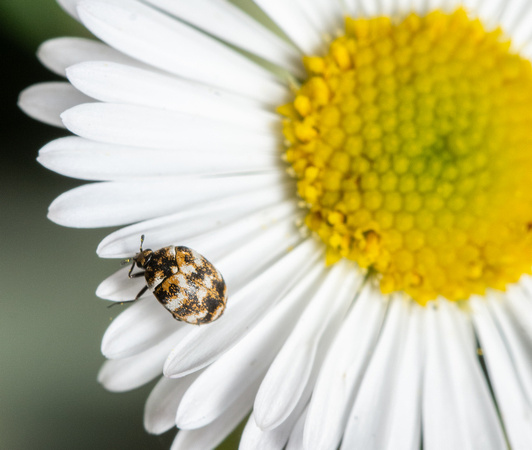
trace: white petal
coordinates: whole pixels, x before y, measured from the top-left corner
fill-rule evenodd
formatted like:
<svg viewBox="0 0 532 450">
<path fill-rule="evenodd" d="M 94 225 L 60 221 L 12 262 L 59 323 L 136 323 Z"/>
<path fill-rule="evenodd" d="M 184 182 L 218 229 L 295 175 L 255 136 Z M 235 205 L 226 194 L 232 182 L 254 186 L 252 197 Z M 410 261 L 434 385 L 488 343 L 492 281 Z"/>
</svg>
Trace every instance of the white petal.
<svg viewBox="0 0 532 450">
<path fill-rule="evenodd" d="M 110 359 L 119 359 L 131 356 L 141 352 L 155 345 L 177 329 L 178 328 L 184 326 L 184 322 L 177 322 L 153 297 L 139 300 L 130 306 L 118 316 L 113 321 L 107 329 L 103 337 L 101 350 L 103 355 Z"/>
<path fill-rule="evenodd" d="M 310 399 L 319 369 L 319 364 L 316 364 L 312 369 L 307 382 L 300 397 L 292 411 L 280 425 L 270 430 L 264 430 L 259 427 L 257 423 L 253 412 L 248 421 L 242 435 L 239 450 L 280 450 L 285 449 L 288 440 L 294 428 L 303 415 Z M 327 346 L 320 346 L 318 360 L 322 359 L 327 350 Z"/>
<path fill-rule="evenodd" d="M 83 23 L 90 31 L 113 47 L 139 60 L 172 73 L 248 96 L 268 103 L 279 104 L 287 92 L 285 88 L 275 82 L 272 75 L 249 60 L 220 43 L 188 26 L 136 1 L 103 0 L 84 0 L 79 3 L 78 12 Z"/>
<path fill-rule="evenodd" d="M 115 392 L 125 392 L 142 386 L 161 374 L 164 361 L 166 357 L 175 343 L 180 337 L 189 327 L 183 327 L 177 332 L 171 335 L 153 347 L 148 349 L 143 352 L 127 358 L 122 359 L 108 360 L 102 366 L 98 374 L 98 381 L 108 390 Z"/>
<path fill-rule="evenodd" d="M 338 31 L 344 31 L 344 19 L 346 14 L 343 0 L 316 0 L 317 5 L 318 4 L 320 12 L 327 16 L 327 29 L 331 30 L 330 32 L 334 37 Z"/>
<path fill-rule="evenodd" d="M 62 37 L 49 40 L 40 45 L 37 55 L 42 64 L 52 71 L 61 76 L 65 77 L 67 68 L 73 65 L 87 61 L 103 61 L 119 63 L 137 67 L 149 67 L 137 61 L 100 42 L 95 41 L 83 38 L 71 37 Z"/>
<path fill-rule="evenodd" d="M 451 13 L 455 11 L 457 7 L 462 6 L 463 0 L 428 0 L 427 4 L 427 8 L 428 12 L 435 10 L 441 10 L 447 13 Z"/>
<path fill-rule="evenodd" d="M 136 253 L 138 249 L 140 235 L 145 234 L 147 242 L 151 248 L 160 248 L 170 244 L 176 244 L 196 236 L 200 236 L 225 226 L 237 220 L 258 212 L 266 217 L 270 214 L 270 207 L 286 201 L 294 193 L 291 183 L 287 188 L 281 185 L 257 191 L 247 192 L 213 201 L 206 201 L 195 206 L 191 206 L 175 214 L 159 217 L 123 228 L 105 237 L 98 247 L 97 252 L 100 257 L 107 258 L 125 258 Z"/>
<path fill-rule="evenodd" d="M 177 412 L 176 423 L 179 428 L 187 429 L 201 427 L 214 420 L 228 408 L 234 401 L 235 393 L 245 388 L 250 384 L 260 381 L 266 372 L 267 368 L 283 344 L 299 314 L 303 307 L 310 289 L 316 289 L 316 280 L 320 279 L 324 268 L 317 263 L 282 301 L 273 308 L 266 316 L 247 336 L 205 370 L 186 393 Z"/>
<path fill-rule="evenodd" d="M 346 11 L 346 15 L 356 18 L 360 16 L 362 16 L 363 12 L 362 12 L 359 4 L 359 0 L 343 0 L 344 6 Z"/>
<path fill-rule="evenodd" d="M 96 291 L 97 296 L 103 299 L 118 302 L 128 301 L 134 299 L 139 291 L 146 285 L 146 281 L 142 278 L 135 278 L 131 279 L 128 277 L 129 267 L 119 270 L 101 282 Z M 141 298 L 152 296 L 152 292 L 146 292 Z"/>
<path fill-rule="evenodd" d="M 21 109 L 29 116 L 44 123 L 58 127 L 64 128 L 60 115 L 66 110 L 80 104 L 89 102 L 93 100 L 75 89 L 69 83 L 61 82 L 46 82 L 33 85 L 22 91 L 19 97 L 18 104 Z"/>
<path fill-rule="evenodd" d="M 481 19 L 481 20 L 487 29 L 494 29 L 500 25 L 500 19 L 502 12 L 504 8 L 504 4 L 507 3 L 507 0 L 483 0 L 479 2 L 478 1 L 474 9 L 474 15 Z"/>
<path fill-rule="evenodd" d="M 109 62 L 91 61 L 69 67 L 67 71 L 68 78 L 75 87 L 86 94 L 103 102 L 131 104 L 174 111 L 236 124 L 242 127 L 264 132 L 279 132 L 281 120 L 275 113 L 265 110 L 260 103 L 217 89 L 189 81 L 126 65 Z"/>
<path fill-rule="evenodd" d="M 244 418 L 250 411 L 257 385 L 252 385 L 245 390 L 237 394 L 235 401 L 229 409 L 215 421 L 205 427 L 193 430 L 183 430 L 179 431 L 176 438 L 171 446 L 171 450 L 204 450 L 214 448 L 222 442 Z"/>
<path fill-rule="evenodd" d="M 164 372 L 166 376 L 177 377 L 186 375 L 202 368 L 211 363 L 232 347 L 249 332 L 252 327 L 264 314 L 267 310 L 284 297 L 284 291 L 298 280 L 297 274 L 303 273 L 315 260 L 320 254 L 313 240 L 308 239 L 283 257 L 276 258 L 276 262 L 271 265 L 242 289 L 230 298 L 223 319 L 211 324 L 207 327 L 197 327 L 184 339 L 177 345 L 169 356 L 165 364 Z M 221 268 L 222 273 L 226 272 Z"/>
<path fill-rule="evenodd" d="M 296 216 L 281 220 L 257 233 L 233 245 L 221 254 L 213 255 L 211 259 L 227 280 L 228 296 L 234 293 L 263 273 L 268 267 L 291 251 L 301 240 L 301 235 L 296 225 L 299 221 Z M 207 245 L 209 239 L 207 235 L 203 245 L 196 245 L 200 249 Z"/>
<path fill-rule="evenodd" d="M 532 292 L 525 288 L 525 282 L 531 279 L 527 276 L 522 278 L 518 286 L 510 287 L 507 296 L 507 304 L 512 313 L 513 317 L 519 322 L 519 328 L 523 330 L 528 336 L 528 340 L 532 343 Z"/>
<path fill-rule="evenodd" d="M 439 449 L 446 450 L 450 448 L 477 448 L 498 450 L 506 447 L 501 428 L 488 388 L 477 359 L 474 338 L 470 323 L 464 313 L 459 311 L 455 305 L 440 299 L 438 311 L 431 308 L 427 311 L 426 348 L 427 361 L 425 367 L 423 401 L 422 407 L 423 415 L 423 436 L 424 448 L 428 450 Z"/>
<path fill-rule="evenodd" d="M 378 15 L 382 12 L 378 2 L 371 0 L 358 0 L 358 5 L 357 10 L 365 16 L 369 17 L 373 17 Z"/>
<path fill-rule="evenodd" d="M 388 300 L 375 288 L 370 285 L 366 285 L 360 294 L 338 333 L 333 344 L 329 350 L 318 378 L 309 407 L 304 435 L 305 448 L 319 450 L 325 448 L 337 448 L 343 435 L 350 408 L 357 392 L 379 334 L 386 309 Z M 327 422 L 327 426 L 322 425 Z"/>
<path fill-rule="evenodd" d="M 299 4 L 293 0 L 253 0 L 287 35 L 304 54 L 315 54 L 325 49 L 320 31 L 313 27 Z"/>
<path fill-rule="evenodd" d="M 262 175 L 257 175 L 214 178 L 193 178 L 152 180 L 123 182 L 107 182 L 88 184 L 69 191 L 58 197 L 49 207 L 49 219 L 59 224 L 77 228 L 86 228 L 122 225 L 168 214 L 201 202 L 218 199 L 245 191 L 255 191 L 280 184 L 283 174 Z"/>
<path fill-rule="evenodd" d="M 306 406 L 300 401 L 301 406 L 297 407 L 285 421 L 277 427 L 271 430 L 265 431 L 260 428 L 255 421 L 254 414 L 250 416 L 242 434 L 239 446 L 239 450 L 282 450 L 286 448 L 286 445 L 291 433 L 301 414 L 301 410 Z M 310 393 L 304 397 L 307 401 Z"/>
<path fill-rule="evenodd" d="M 336 37 L 337 33 L 343 31 L 342 26 L 342 21 L 343 17 L 340 3 L 336 0 L 297 0 L 298 5 L 315 28 L 321 31 L 322 37 L 327 41 L 331 40 Z"/>
<path fill-rule="evenodd" d="M 77 4 L 79 0 L 57 0 L 57 1 L 62 8 L 73 17 L 78 20 L 79 20 L 79 18 L 77 14 Z"/>
<path fill-rule="evenodd" d="M 288 44 L 258 22 L 254 20 L 238 8 L 224 0 L 215 1 L 209 0 L 147 0 L 152 4 L 217 37 L 236 46 L 261 57 L 290 71 L 296 75 L 303 75 L 299 54 Z"/>
<path fill-rule="evenodd" d="M 493 295 L 488 295 L 488 304 L 505 341 L 514 366 L 524 392 L 531 406 L 532 404 L 532 341 L 525 331 L 520 325 L 515 316 L 509 312 L 504 301 L 500 297 Z"/>
<path fill-rule="evenodd" d="M 131 105 L 104 103 L 79 105 L 64 112 L 61 117 L 66 127 L 75 134 L 89 139 L 116 144 L 151 148 L 172 149 L 179 148 L 191 151 L 213 148 L 219 151 L 228 151 L 235 149 L 274 151 L 279 148 L 281 134 L 255 132 L 251 130 L 243 130 L 233 124 L 172 111 Z"/>
<path fill-rule="evenodd" d="M 185 392 L 202 372 L 198 372 L 179 379 L 171 379 L 162 377 L 150 393 L 145 406 L 144 415 L 144 427 L 149 433 L 156 434 L 162 434 L 175 426 L 175 413 Z"/>
<path fill-rule="evenodd" d="M 270 152 L 252 152 L 236 151 L 219 152 L 216 148 L 192 152 L 185 149 L 151 149 L 103 143 L 72 136 L 51 141 L 40 150 L 38 160 L 45 167 L 58 173 L 75 178 L 89 180 L 125 180 L 194 174 L 201 175 L 214 175 L 248 173 L 252 172 L 283 171 L 284 165 L 277 154 Z"/>
<path fill-rule="evenodd" d="M 399 13 L 404 13 L 404 11 L 399 9 L 398 0 L 380 0 L 381 8 L 385 15 L 391 17 L 395 16 Z"/>
<path fill-rule="evenodd" d="M 299 450 L 304 448 L 304 431 L 308 410 L 308 406 L 302 413 L 293 428 L 286 446 L 286 450 Z"/>
<path fill-rule="evenodd" d="M 473 318 L 483 352 L 490 379 L 505 427 L 511 447 L 515 449 L 525 449 L 532 448 L 532 408 L 526 396 L 504 337 L 497 325 L 496 321 L 489 309 L 485 300 L 481 298 L 474 298 L 469 301 L 474 309 Z"/>
<path fill-rule="evenodd" d="M 410 0 L 409 3 L 408 7 L 403 9 L 402 11 L 403 13 L 414 12 L 418 14 L 425 14 L 429 12 L 428 7 L 427 1 L 425 0 Z M 406 2 L 401 2 L 404 3 Z"/>
<path fill-rule="evenodd" d="M 512 45 L 517 51 L 529 44 L 531 35 L 529 26 L 532 15 L 532 3 L 528 0 L 514 0 L 505 3 L 506 6 L 500 19 L 501 25 L 504 30 L 512 39 Z"/>
<path fill-rule="evenodd" d="M 349 417 L 342 443 L 342 449 L 363 448 L 368 450 L 393 449 L 415 450 L 420 448 L 421 434 L 421 380 L 422 370 L 421 345 L 423 338 L 420 316 L 422 312 L 421 308 L 400 297 L 392 301 L 382 333 L 356 398 L 354 406 Z"/>
<path fill-rule="evenodd" d="M 316 358 L 319 346 L 324 345 L 330 330 L 341 321 L 348 307 L 355 296 L 362 281 L 362 274 L 357 272 L 351 264 L 343 263 L 338 263 L 329 272 L 298 321 L 293 331 L 271 366 L 260 387 L 254 406 L 254 415 L 257 425 L 264 430 L 270 430 L 280 425 L 292 411 L 300 398 L 309 378 L 312 369 L 318 362 Z"/>
</svg>

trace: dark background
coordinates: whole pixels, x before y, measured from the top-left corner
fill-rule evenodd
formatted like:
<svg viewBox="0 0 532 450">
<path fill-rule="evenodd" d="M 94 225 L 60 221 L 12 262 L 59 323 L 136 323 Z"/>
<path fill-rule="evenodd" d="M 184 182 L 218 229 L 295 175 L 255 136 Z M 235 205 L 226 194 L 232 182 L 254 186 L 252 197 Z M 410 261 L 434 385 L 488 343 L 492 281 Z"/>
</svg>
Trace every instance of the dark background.
<svg viewBox="0 0 532 450">
<path fill-rule="evenodd" d="M 58 79 L 41 66 L 34 55 L 39 43 L 49 38 L 64 35 L 88 36 L 86 32 L 51 0 L 0 0 L 1 109 L 0 132 L 1 153 L 0 178 L 0 449 L 18 450 L 25 449 L 53 450 L 72 449 L 169 449 L 176 430 L 161 436 L 147 435 L 142 425 L 144 403 L 154 383 L 129 393 L 115 394 L 107 392 L 96 382 L 96 375 L 105 358 L 100 353 L 100 341 L 108 324 L 120 311 L 106 309 L 106 302 L 95 297 L 94 292 L 99 282 L 119 267 L 119 261 L 101 260 L 95 254 L 96 245 L 110 230 L 75 230 L 56 225 L 46 219 L 48 204 L 61 193 L 82 183 L 47 171 L 34 160 L 40 147 L 52 139 L 66 135 L 66 131 L 41 124 L 25 116 L 16 105 L 19 92 L 30 84 Z M 236 448 L 236 436 L 224 448 Z"/>
</svg>

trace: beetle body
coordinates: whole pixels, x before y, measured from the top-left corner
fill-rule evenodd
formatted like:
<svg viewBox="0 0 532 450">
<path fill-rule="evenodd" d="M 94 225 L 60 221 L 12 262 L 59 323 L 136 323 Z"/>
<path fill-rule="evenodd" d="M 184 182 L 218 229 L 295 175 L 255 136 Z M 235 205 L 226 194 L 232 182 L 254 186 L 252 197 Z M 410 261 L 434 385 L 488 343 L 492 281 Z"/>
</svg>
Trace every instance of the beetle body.
<svg viewBox="0 0 532 450">
<path fill-rule="evenodd" d="M 177 320 L 199 325 L 212 322 L 220 317 L 224 311 L 227 299 L 226 284 L 220 272 L 204 257 L 192 249 L 181 246 L 168 246 L 155 251 L 149 250 L 141 250 L 133 259 L 135 265 L 144 270 L 143 274 L 147 284 L 147 288 L 151 290 L 159 302 L 168 309 Z M 137 297 L 138 297 L 147 289 L 143 289 Z"/>
</svg>

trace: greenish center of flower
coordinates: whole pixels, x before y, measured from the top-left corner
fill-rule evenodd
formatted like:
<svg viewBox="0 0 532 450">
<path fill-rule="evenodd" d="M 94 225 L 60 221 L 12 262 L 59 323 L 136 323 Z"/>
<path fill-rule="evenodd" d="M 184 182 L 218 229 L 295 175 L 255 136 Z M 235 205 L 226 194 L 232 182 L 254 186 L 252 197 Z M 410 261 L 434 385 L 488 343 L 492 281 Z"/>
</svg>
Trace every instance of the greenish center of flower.
<svg viewBox="0 0 532 450">
<path fill-rule="evenodd" d="M 530 273 L 532 252 L 532 192 L 529 181 L 532 177 L 532 68 L 529 61 L 510 51 L 510 44 L 499 29 L 487 32 L 479 20 L 472 20 L 462 8 L 451 14 L 435 11 L 423 17 L 413 13 L 397 24 L 387 17 L 368 19 L 346 19 L 346 34 L 332 42 L 325 57 L 304 57 L 308 78 L 296 94 L 293 102 L 278 109 L 285 116 L 284 133 L 289 145 L 285 155 L 298 181 L 298 193 L 308 206 L 306 225 L 320 237 L 327 247 L 327 263 L 331 264 L 343 257 L 356 261 L 362 268 L 370 268 L 378 274 L 382 292 L 404 291 L 421 304 L 440 296 L 453 300 L 463 300 L 474 294 L 483 294 L 488 287 L 502 289 L 525 273 Z"/>
</svg>

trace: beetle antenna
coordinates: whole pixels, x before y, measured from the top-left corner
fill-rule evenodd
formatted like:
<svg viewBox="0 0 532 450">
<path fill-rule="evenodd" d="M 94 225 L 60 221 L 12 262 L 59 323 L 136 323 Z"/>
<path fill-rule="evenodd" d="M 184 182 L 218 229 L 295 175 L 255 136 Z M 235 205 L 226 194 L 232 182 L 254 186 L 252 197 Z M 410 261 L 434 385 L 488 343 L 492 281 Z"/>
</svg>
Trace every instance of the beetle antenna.
<svg viewBox="0 0 532 450">
<path fill-rule="evenodd" d="M 134 268 L 136 260 L 135 257 L 131 257 L 133 258 L 128 258 L 124 259 L 121 263 L 123 265 L 125 265 L 133 261 L 133 263 L 129 272 L 128 275 L 129 278 L 132 278 L 132 272 Z M 145 237 L 144 233 L 143 235 L 141 235 L 140 249 L 140 253 L 144 252 L 143 251 L 143 245 Z"/>
</svg>

